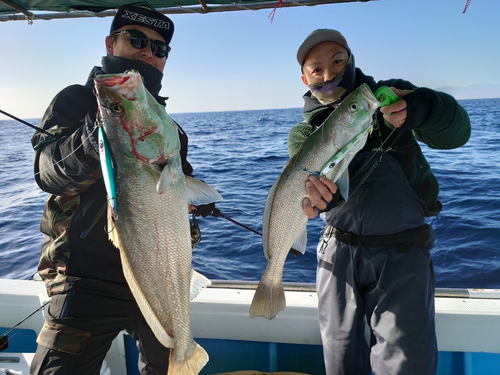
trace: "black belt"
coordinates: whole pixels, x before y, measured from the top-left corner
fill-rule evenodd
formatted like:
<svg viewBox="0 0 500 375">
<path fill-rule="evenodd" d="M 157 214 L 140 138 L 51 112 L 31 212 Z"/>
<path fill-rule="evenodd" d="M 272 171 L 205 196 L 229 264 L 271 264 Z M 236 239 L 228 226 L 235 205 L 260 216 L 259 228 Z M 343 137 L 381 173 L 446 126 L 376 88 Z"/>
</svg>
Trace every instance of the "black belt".
<svg viewBox="0 0 500 375">
<path fill-rule="evenodd" d="M 412 229 L 390 235 L 366 236 L 351 233 L 338 230 L 334 227 L 333 234 L 336 240 L 354 246 L 356 245 L 369 247 L 402 246 L 423 246 L 432 247 L 433 243 L 433 231 L 431 226 L 426 224 L 417 228 Z"/>
</svg>

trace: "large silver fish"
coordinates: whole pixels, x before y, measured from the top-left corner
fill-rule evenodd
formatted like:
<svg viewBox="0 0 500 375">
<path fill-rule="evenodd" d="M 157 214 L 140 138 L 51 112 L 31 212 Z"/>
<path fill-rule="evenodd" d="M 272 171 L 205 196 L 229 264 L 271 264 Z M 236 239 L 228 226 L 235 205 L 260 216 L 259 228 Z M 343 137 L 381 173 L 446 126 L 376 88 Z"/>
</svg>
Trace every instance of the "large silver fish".
<svg viewBox="0 0 500 375">
<path fill-rule="evenodd" d="M 268 262 L 260 281 L 250 307 L 250 317 L 262 316 L 271 319 L 286 307 L 286 303 L 282 281 L 282 273 L 286 257 L 292 247 L 302 252 L 305 251 L 307 239 L 306 226 L 308 219 L 302 208 L 302 202 L 308 195 L 305 189 L 305 184 L 310 174 L 323 175 L 335 182 L 345 198 L 349 197 L 349 180 L 347 167 L 354 156 L 365 144 L 371 125 L 373 115 L 380 104 L 367 85 L 364 84 L 354 90 L 325 121 L 321 126 L 306 139 L 297 152 L 288 162 L 268 193 L 263 218 L 263 240 L 264 254 Z"/>
<path fill-rule="evenodd" d="M 171 348 L 167 374 L 198 374 L 208 361 L 208 354 L 193 339 L 190 326 L 190 309 L 191 277 L 194 285 L 206 286 L 211 281 L 191 270 L 191 242 L 187 203 L 204 204 L 222 199 L 216 190 L 204 183 L 184 175 L 181 166 L 178 127 L 145 88 L 138 72 L 130 71 L 122 74 L 96 76 L 95 85 L 102 122 L 112 157 L 114 177 L 116 184 L 116 214 L 114 220 L 109 219 L 110 239 L 119 248 L 125 277 L 142 312 L 158 340 L 165 346 Z"/>
</svg>

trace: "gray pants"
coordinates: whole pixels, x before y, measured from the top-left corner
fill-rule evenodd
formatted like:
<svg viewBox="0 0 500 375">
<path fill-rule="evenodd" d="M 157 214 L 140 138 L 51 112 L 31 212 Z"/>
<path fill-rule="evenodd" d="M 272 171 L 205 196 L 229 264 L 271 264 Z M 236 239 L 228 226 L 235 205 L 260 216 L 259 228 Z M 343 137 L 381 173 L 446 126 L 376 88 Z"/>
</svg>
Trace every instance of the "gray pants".
<svg viewBox="0 0 500 375">
<path fill-rule="evenodd" d="M 405 249 L 391 248 L 379 250 L 367 248 L 360 248 L 338 243 L 333 239 L 324 254 L 319 253 L 319 263 L 317 275 L 317 288 L 319 303 L 319 316 L 324 352 L 326 370 L 328 375 L 346 374 L 359 375 L 370 374 L 370 363 L 375 375 L 407 374 L 423 375 L 435 374 L 437 365 L 437 349 L 434 319 L 434 277 L 432 263 L 428 249 L 413 246 Z M 365 337 L 365 318 L 372 330 L 374 341 L 371 351 Z"/>
<path fill-rule="evenodd" d="M 373 247 L 349 245 L 331 238 L 327 247 L 321 250 L 321 240 L 318 250 L 317 288 L 319 303 L 319 319 L 324 351 L 326 371 L 328 375 L 370 375 L 370 369 L 377 375 L 405 374 L 426 375 L 435 374 L 437 367 L 437 348 L 434 315 L 434 273 L 429 249 L 432 245 L 433 239 L 429 240 L 429 246 L 383 246 Z M 406 178 L 398 163 L 387 154 L 380 164 L 341 211 L 321 214 L 325 222 L 333 218 L 332 225 L 342 231 L 364 236 L 386 236 L 422 226 L 428 213 L 425 204 L 410 187 Z M 357 186 L 371 165 L 366 165 L 362 170 L 352 174 L 351 167 L 365 165 L 370 153 L 356 156 L 350 166 L 351 189 Z M 365 338 L 365 320 L 371 329 L 370 344 Z"/>
</svg>

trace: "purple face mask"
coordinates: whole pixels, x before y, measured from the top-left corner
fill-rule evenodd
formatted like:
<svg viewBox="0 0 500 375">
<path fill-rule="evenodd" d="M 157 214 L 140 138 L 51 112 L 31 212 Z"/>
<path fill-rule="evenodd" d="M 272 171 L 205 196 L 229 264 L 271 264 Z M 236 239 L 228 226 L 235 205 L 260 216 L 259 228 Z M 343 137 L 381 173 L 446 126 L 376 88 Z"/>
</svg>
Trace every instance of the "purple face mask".
<svg viewBox="0 0 500 375">
<path fill-rule="evenodd" d="M 335 77 L 329 81 L 308 85 L 309 88 L 312 94 L 321 104 L 325 105 L 334 103 L 338 100 L 340 102 L 345 94 L 352 89 L 354 82 L 354 56 L 351 54 L 347 63 L 343 70 Z"/>
</svg>

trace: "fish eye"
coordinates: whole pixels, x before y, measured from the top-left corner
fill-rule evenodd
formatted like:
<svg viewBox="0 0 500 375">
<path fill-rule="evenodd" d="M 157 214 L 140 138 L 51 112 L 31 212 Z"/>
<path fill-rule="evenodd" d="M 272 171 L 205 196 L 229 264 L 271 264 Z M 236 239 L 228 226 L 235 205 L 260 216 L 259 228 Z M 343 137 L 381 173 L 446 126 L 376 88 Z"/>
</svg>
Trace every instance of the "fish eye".
<svg viewBox="0 0 500 375">
<path fill-rule="evenodd" d="M 348 109 L 351 113 L 356 111 L 358 107 L 356 103 L 352 103 L 349 107 Z"/>
<path fill-rule="evenodd" d="M 116 103 L 110 103 L 106 108 L 114 114 L 120 114 L 123 112 L 123 108 L 119 103 L 115 102 Z"/>
</svg>

